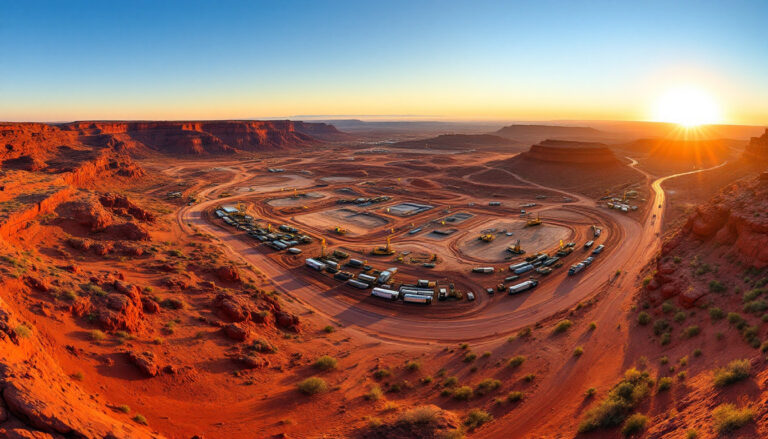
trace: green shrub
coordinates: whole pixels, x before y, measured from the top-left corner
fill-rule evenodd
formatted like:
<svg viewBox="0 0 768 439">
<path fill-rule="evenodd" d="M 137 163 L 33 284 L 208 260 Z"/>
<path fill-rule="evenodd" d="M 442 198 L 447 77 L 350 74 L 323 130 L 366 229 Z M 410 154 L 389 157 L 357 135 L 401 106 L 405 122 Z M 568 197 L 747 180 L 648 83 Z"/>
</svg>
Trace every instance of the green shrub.
<svg viewBox="0 0 768 439">
<path fill-rule="evenodd" d="M 700 334 L 701 331 L 698 325 L 693 325 L 688 327 L 684 330 L 683 335 L 688 338 L 690 338 Z"/>
<path fill-rule="evenodd" d="M 337 360 L 332 357 L 327 355 L 323 355 L 317 359 L 313 365 L 316 369 L 324 371 L 335 369 L 337 366 Z"/>
<path fill-rule="evenodd" d="M 722 387 L 739 381 L 745 379 L 750 376 L 751 363 L 749 359 L 742 359 L 740 360 L 732 360 L 727 366 L 719 368 L 714 371 L 714 384 L 718 387 Z"/>
<path fill-rule="evenodd" d="M 409 371 L 418 371 L 421 367 L 421 363 L 418 361 L 414 360 L 406 363 L 405 368 Z"/>
<path fill-rule="evenodd" d="M 392 373 L 390 369 L 386 368 L 380 368 L 375 371 L 373 375 L 374 375 L 374 378 L 379 379 L 391 376 Z"/>
<path fill-rule="evenodd" d="M 717 307 L 710 307 L 708 311 L 711 319 L 714 320 L 719 320 L 724 318 L 725 316 L 725 312 L 721 309 Z"/>
<path fill-rule="evenodd" d="M 763 288 L 756 288 L 751 290 L 747 291 L 743 294 L 743 300 L 744 302 L 748 302 L 754 300 L 761 295 L 767 290 Z"/>
<path fill-rule="evenodd" d="M 594 396 L 596 392 L 596 389 L 593 387 L 586 389 L 584 396 L 587 398 L 590 398 Z"/>
<path fill-rule="evenodd" d="M 669 322 L 664 319 L 660 319 L 655 321 L 653 325 L 654 333 L 656 336 L 660 335 L 668 330 L 669 326 Z"/>
<path fill-rule="evenodd" d="M 583 353 L 583 348 L 580 346 L 579 346 L 575 348 L 573 354 L 574 357 L 580 357 Z"/>
<path fill-rule="evenodd" d="M 493 416 L 482 410 L 478 409 L 473 409 L 468 413 L 467 417 L 464 422 L 464 424 L 469 430 L 473 430 L 492 420 Z"/>
<path fill-rule="evenodd" d="M 525 398 L 523 392 L 517 391 L 511 391 L 507 396 L 507 401 L 510 402 L 518 402 Z"/>
<path fill-rule="evenodd" d="M 676 307 L 666 300 L 662 305 L 661 308 L 662 312 L 667 314 L 672 312 L 676 310 Z"/>
<path fill-rule="evenodd" d="M 124 404 L 117 407 L 118 412 L 119 411 L 126 414 L 130 413 L 131 410 L 129 406 Z"/>
<path fill-rule="evenodd" d="M 446 387 L 452 387 L 457 385 L 458 383 L 458 379 L 456 376 L 452 376 L 447 378 L 443 381 L 443 386 Z"/>
<path fill-rule="evenodd" d="M 477 355 L 475 353 L 469 352 L 464 356 L 463 361 L 468 363 L 474 361 L 477 357 Z"/>
<path fill-rule="evenodd" d="M 532 373 L 526 375 L 522 378 L 527 382 L 529 382 L 529 383 L 535 380 L 536 375 Z"/>
<path fill-rule="evenodd" d="M 753 420 L 755 414 L 753 410 L 749 408 L 738 408 L 733 404 L 721 404 L 713 410 L 712 414 L 714 422 L 714 429 L 720 434 L 729 433 L 742 427 Z"/>
<path fill-rule="evenodd" d="M 650 315 L 647 312 L 643 311 L 638 314 L 638 318 L 637 319 L 639 324 L 643 326 L 645 326 L 650 323 L 651 319 Z"/>
<path fill-rule="evenodd" d="M 687 318 L 687 313 L 684 311 L 680 311 L 676 313 L 674 317 L 673 316 L 674 321 L 679 323 L 683 321 Z"/>
<path fill-rule="evenodd" d="M 657 390 L 658 392 L 662 392 L 668 390 L 671 386 L 673 382 L 672 378 L 668 377 L 662 377 L 658 379 L 657 386 Z"/>
<path fill-rule="evenodd" d="M 660 342 L 662 346 L 669 344 L 671 341 L 671 334 L 668 332 L 664 333 L 663 333 L 660 339 Z"/>
<path fill-rule="evenodd" d="M 743 327 L 746 323 L 742 317 L 737 313 L 733 312 L 729 312 L 727 315 L 727 319 L 729 323 L 739 328 Z"/>
<path fill-rule="evenodd" d="M 494 379 L 490 378 L 486 378 L 480 382 L 477 386 L 477 393 L 482 395 L 488 393 L 497 389 L 501 386 L 501 381 Z"/>
<path fill-rule="evenodd" d="M 521 355 L 519 355 L 512 357 L 508 362 L 508 366 L 513 368 L 517 368 L 518 367 L 524 363 L 526 359 L 526 357 Z"/>
<path fill-rule="evenodd" d="M 589 323 L 588 328 L 590 330 L 595 330 L 597 326 L 596 322 L 593 321 Z"/>
<path fill-rule="evenodd" d="M 625 421 L 621 431 L 624 436 L 630 436 L 639 433 L 644 430 L 648 421 L 647 417 L 639 413 L 635 413 L 628 418 Z"/>
<path fill-rule="evenodd" d="M 762 299 L 757 299 L 748 302 L 744 304 L 743 309 L 744 312 L 756 314 L 760 313 L 768 309 L 768 302 Z"/>
<path fill-rule="evenodd" d="M 132 419 L 137 423 L 143 425 L 148 425 L 148 421 L 147 420 L 143 415 L 139 414 L 136 414 Z"/>
<path fill-rule="evenodd" d="M 297 386 L 298 390 L 303 393 L 307 395 L 313 395 L 327 391 L 327 383 L 322 378 L 316 377 L 310 377 L 300 382 Z"/>
<path fill-rule="evenodd" d="M 106 337 L 105 333 L 101 330 L 95 329 L 96 330 L 91 330 L 89 333 L 91 340 L 96 341 L 101 341 L 105 339 Z"/>
<path fill-rule="evenodd" d="M 464 401 L 468 400 L 472 398 L 474 393 L 472 388 L 468 386 L 462 386 L 457 388 L 453 391 L 452 395 L 454 399 Z"/>
<path fill-rule="evenodd" d="M 726 291 L 727 287 L 719 281 L 717 280 L 713 280 L 709 282 L 709 291 L 712 292 L 720 293 Z"/>
<path fill-rule="evenodd" d="M 31 328 L 23 324 L 19 324 L 14 330 L 15 334 L 20 338 L 29 338 L 32 332 Z"/>
<path fill-rule="evenodd" d="M 335 328 L 333 326 L 329 325 L 328 325 L 323 328 L 323 331 L 327 333 L 331 333 L 335 332 Z"/>
<path fill-rule="evenodd" d="M 569 320 L 565 319 L 558 322 L 554 329 L 554 333 L 558 334 L 567 331 L 574 324 Z"/>
<path fill-rule="evenodd" d="M 440 409 L 434 406 L 419 406 L 402 413 L 399 417 L 397 421 L 398 424 L 411 425 L 425 425 L 432 424 L 436 422 L 440 413 Z"/>
<path fill-rule="evenodd" d="M 649 374 L 633 368 L 626 371 L 623 379 L 613 387 L 604 400 L 594 407 L 588 410 L 578 427 L 578 431 L 582 433 L 597 429 L 614 427 L 622 423 L 626 418 L 630 410 L 646 397 L 649 392 L 651 381 Z"/>
</svg>

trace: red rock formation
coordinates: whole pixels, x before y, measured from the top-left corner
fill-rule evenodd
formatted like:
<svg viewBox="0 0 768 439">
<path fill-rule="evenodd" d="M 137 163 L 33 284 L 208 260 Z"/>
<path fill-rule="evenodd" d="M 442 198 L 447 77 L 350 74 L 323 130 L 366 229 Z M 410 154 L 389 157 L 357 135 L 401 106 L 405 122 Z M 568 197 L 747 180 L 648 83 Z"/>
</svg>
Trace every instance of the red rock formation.
<svg viewBox="0 0 768 439">
<path fill-rule="evenodd" d="M 619 163 L 611 150 L 605 145 L 601 143 L 581 142 L 549 139 L 532 146 L 529 151 L 523 154 L 527 158 L 551 162 L 574 163 L 604 163 L 608 164 Z"/>
<path fill-rule="evenodd" d="M 763 161 L 768 160 L 768 127 L 760 137 L 752 137 L 750 142 L 746 147 L 743 153 L 743 158 L 746 160 L 754 160 Z"/>
</svg>

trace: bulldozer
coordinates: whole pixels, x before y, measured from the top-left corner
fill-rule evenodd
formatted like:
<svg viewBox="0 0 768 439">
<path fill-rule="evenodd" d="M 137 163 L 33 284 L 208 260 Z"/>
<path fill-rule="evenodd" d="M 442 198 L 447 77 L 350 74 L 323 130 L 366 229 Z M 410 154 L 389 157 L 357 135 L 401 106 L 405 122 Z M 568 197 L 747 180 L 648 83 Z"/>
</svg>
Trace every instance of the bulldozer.
<svg viewBox="0 0 768 439">
<path fill-rule="evenodd" d="M 339 226 L 335 226 L 337 227 L 334 227 L 333 232 L 339 235 L 345 235 L 347 232 L 348 231 L 344 228 Z"/>
<path fill-rule="evenodd" d="M 531 218 L 527 220 L 526 225 L 527 226 L 535 226 L 543 224 L 539 214 L 535 219 Z"/>
<path fill-rule="evenodd" d="M 491 242 L 495 239 L 495 235 L 491 233 L 484 233 L 479 236 L 478 239 L 483 241 L 484 242 Z"/>
<path fill-rule="evenodd" d="M 391 245 L 391 236 L 388 236 L 386 241 L 386 245 L 383 247 L 378 247 L 374 249 L 370 252 L 374 255 L 391 255 L 395 252 Z"/>
<path fill-rule="evenodd" d="M 514 244 L 508 247 L 507 250 L 508 251 L 513 254 L 517 254 L 520 255 L 525 253 L 525 250 L 522 249 L 520 244 L 520 240 L 517 240 Z"/>
</svg>

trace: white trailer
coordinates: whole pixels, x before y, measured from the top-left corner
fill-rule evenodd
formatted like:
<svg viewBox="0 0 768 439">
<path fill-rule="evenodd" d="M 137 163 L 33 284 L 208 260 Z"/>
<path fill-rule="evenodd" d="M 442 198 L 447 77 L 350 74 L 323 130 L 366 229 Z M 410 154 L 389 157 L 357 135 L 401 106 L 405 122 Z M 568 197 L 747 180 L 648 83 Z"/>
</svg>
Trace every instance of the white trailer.
<svg viewBox="0 0 768 439">
<path fill-rule="evenodd" d="M 365 282 L 371 283 L 375 282 L 377 278 L 373 276 L 361 273 L 359 274 L 358 275 L 358 279 Z"/>
<path fill-rule="evenodd" d="M 405 294 L 403 297 L 403 301 L 407 303 L 431 304 L 432 300 L 432 297 L 418 295 L 412 294 Z"/>
<path fill-rule="evenodd" d="M 509 294 L 514 294 L 534 288 L 538 285 L 538 281 L 534 280 L 530 280 L 511 286 L 510 286 L 508 290 Z"/>
<path fill-rule="evenodd" d="M 305 264 L 309 267 L 314 269 L 318 271 L 322 271 L 326 266 L 327 265 L 317 260 L 312 258 L 309 258 L 305 260 Z"/>
<path fill-rule="evenodd" d="M 378 297 L 390 300 L 395 300 L 399 297 L 399 293 L 396 291 L 384 288 L 376 287 L 371 291 L 371 296 Z"/>
<path fill-rule="evenodd" d="M 361 289 L 366 289 L 370 287 L 371 286 L 367 283 L 352 279 L 347 280 L 347 284 L 356 288 Z"/>
<path fill-rule="evenodd" d="M 494 272 L 494 268 L 492 267 L 474 267 L 472 270 L 472 272 L 479 273 L 492 273 Z"/>
<path fill-rule="evenodd" d="M 522 274 L 532 270 L 535 268 L 533 264 L 527 263 L 529 264 L 527 264 L 512 271 L 516 274 Z"/>
</svg>

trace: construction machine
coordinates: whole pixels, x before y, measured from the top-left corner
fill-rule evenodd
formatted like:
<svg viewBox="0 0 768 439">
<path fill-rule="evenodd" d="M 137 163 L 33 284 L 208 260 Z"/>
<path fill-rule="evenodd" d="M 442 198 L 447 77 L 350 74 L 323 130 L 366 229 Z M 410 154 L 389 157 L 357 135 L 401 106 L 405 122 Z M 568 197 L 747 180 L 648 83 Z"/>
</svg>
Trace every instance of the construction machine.
<svg viewBox="0 0 768 439">
<path fill-rule="evenodd" d="M 517 254 L 520 255 L 525 253 L 525 250 L 522 249 L 520 244 L 520 240 L 517 240 L 514 244 L 508 247 L 507 250 L 508 251 L 513 254 Z"/>
<path fill-rule="evenodd" d="M 495 239 L 495 235 L 491 233 L 484 233 L 479 236 L 478 239 L 484 242 L 491 242 Z"/>
<path fill-rule="evenodd" d="M 386 240 L 386 245 L 383 247 L 378 247 L 374 249 L 370 252 L 374 255 L 391 255 L 395 252 L 391 245 L 391 236 L 388 236 Z"/>
<path fill-rule="evenodd" d="M 321 243 L 320 250 L 321 248 L 321 253 L 320 257 L 323 258 L 327 257 L 326 256 L 326 242 L 325 238 L 323 238 L 321 239 Z"/>
<path fill-rule="evenodd" d="M 339 235 L 344 235 L 348 232 L 347 231 L 345 228 L 338 226 L 337 226 L 333 228 L 334 233 L 335 233 Z"/>
<path fill-rule="evenodd" d="M 528 219 L 526 223 L 526 226 L 534 226 L 541 225 L 542 223 L 542 219 L 541 221 L 540 215 L 537 214 L 537 216 L 535 219 L 533 218 Z"/>
</svg>

